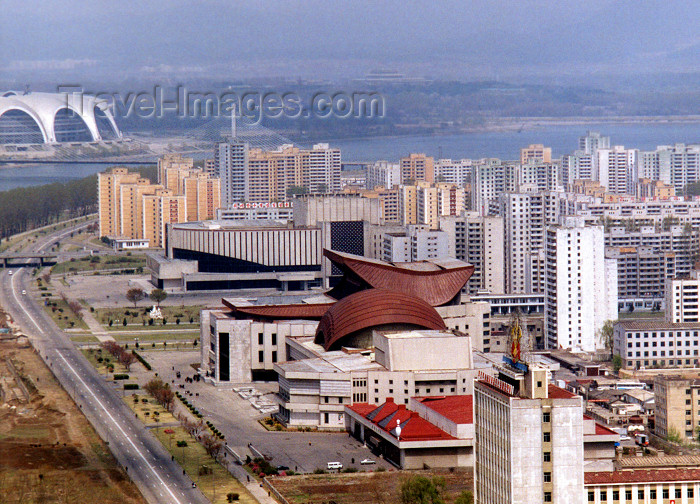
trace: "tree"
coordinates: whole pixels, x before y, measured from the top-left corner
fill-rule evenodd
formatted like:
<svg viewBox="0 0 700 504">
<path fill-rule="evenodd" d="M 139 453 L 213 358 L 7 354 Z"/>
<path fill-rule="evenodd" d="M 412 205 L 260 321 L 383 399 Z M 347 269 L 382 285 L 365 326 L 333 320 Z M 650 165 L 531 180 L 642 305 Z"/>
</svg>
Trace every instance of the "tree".
<svg viewBox="0 0 700 504">
<path fill-rule="evenodd" d="M 130 371 L 130 366 L 134 363 L 135 363 L 137 359 L 136 356 L 129 352 L 123 351 L 119 356 L 119 360 L 122 365 L 124 365 L 127 371 Z"/>
<path fill-rule="evenodd" d="M 156 288 L 151 291 L 149 296 L 151 300 L 152 300 L 157 303 L 158 307 L 159 306 L 161 305 L 159 304 L 167 298 L 167 293 L 166 291 L 162 289 Z"/>
<path fill-rule="evenodd" d="M 612 360 L 613 370 L 616 374 L 621 369 L 622 365 L 622 359 L 620 355 L 616 354 L 617 355 L 614 355 Z"/>
<path fill-rule="evenodd" d="M 614 336 L 614 322 L 611 320 L 606 320 L 600 330 L 600 336 L 604 345 L 606 349 L 610 351 L 611 359 L 613 358 Z"/>
<path fill-rule="evenodd" d="M 440 492 L 444 489 L 445 483 L 443 478 L 435 477 L 431 479 L 420 475 L 408 477 L 401 485 L 399 491 L 399 499 L 402 504 L 446 504 Z"/>
<path fill-rule="evenodd" d="M 473 492 L 468 490 L 464 490 L 466 491 L 462 491 L 455 501 L 455 504 L 474 504 L 474 501 Z"/>
<path fill-rule="evenodd" d="M 133 303 L 135 308 L 139 300 L 145 299 L 145 292 L 140 288 L 132 288 L 127 291 L 126 296 L 127 300 Z"/>
</svg>

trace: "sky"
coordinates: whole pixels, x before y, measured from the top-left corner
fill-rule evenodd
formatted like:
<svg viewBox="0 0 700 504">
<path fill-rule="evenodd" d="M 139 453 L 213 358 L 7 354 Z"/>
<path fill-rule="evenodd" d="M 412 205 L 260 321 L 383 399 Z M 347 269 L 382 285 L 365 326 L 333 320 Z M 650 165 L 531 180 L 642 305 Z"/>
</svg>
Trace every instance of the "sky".
<svg viewBox="0 0 700 504">
<path fill-rule="evenodd" d="M 375 69 L 392 69 L 411 76 L 463 80 L 490 78 L 505 80 L 527 77 L 545 80 L 562 76 L 583 81 L 596 74 L 625 75 L 700 71 L 700 1 L 615 0 L 559 1 L 550 0 L 386 1 L 281 0 L 248 2 L 229 0 L 92 1 L 64 0 L 0 0 L 0 81 L 42 81 L 155 79 L 287 77 L 314 79 L 359 77 Z"/>
</svg>

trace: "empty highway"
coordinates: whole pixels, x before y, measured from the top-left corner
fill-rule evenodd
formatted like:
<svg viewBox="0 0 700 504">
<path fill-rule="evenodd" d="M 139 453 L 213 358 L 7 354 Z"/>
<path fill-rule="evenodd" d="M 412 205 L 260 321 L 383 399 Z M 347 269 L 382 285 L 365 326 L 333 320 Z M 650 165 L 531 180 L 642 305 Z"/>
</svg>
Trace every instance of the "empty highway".
<svg viewBox="0 0 700 504">
<path fill-rule="evenodd" d="M 183 472 L 179 465 L 171 461 L 171 456 L 154 436 L 139 422 L 111 384 L 96 371 L 30 295 L 21 292 L 29 292 L 33 276 L 28 268 L 20 268 L 11 276 L 7 270 L 0 272 L 0 301 L 5 309 L 28 336 L 36 349 L 66 391 L 70 394 L 99 434 L 108 444 L 113 454 L 139 488 L 149 503 L 175 504 L 202 503 L 209 502 L 199 490 L 192 487 L 192 482 Z M 56 241 L 85 225 L 84 223 L 45 237 L 23 250 L 29 252 L 41 252 Z"/>
</svg>

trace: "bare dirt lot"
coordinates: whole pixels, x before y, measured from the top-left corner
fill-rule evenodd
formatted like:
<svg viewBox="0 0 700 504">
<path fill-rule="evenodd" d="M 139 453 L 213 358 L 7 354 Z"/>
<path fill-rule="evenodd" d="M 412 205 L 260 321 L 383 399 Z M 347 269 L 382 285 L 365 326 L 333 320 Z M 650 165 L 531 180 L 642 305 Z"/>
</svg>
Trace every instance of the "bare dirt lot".
<svg viewBox="0 0 700 504">
<path fill-rule="evenodd" d="M 92 502 L 103 504 L 141 504 L 145 502 L 138 490 L 119 467 L 107 448 L 72 401 L 54 379 L 50 372 L 29 345 L 7 340 L 0 342 L 0 503 L 44 503 L 81 504 Z"/>
<path fill-rule="evenodd" d="M 429 477 L 437 476 L 445 478 L 445 487 L 442 495 L 447 503 L 453 503 L 462 491 L 473 489 L 473 476 L 471 470 L 427 470 L 423 471 L 393 471 L 366 473 L 291 476 L 274 478 L 272 482 L 277 490 L 292 504 L 319 504 L 333 501 L 339 504 L 399 504 L 399 487 L 408 476 L 418 474 Z"/>
</svg>

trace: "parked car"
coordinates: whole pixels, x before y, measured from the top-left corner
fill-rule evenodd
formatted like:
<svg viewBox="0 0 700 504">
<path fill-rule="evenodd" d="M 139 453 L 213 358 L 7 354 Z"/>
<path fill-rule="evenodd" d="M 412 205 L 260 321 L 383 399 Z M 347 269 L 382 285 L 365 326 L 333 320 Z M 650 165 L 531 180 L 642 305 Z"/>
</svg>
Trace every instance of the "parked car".
<svg viewBox="0 0 700 504">
<path fill-rule="evenodd" d="M 22 295 L 26 295 L 26 290 L 22 290 L 21 293 Z"/>
<path fill-rule="evenodd" d="M 327 469 L 329 470 L 333 470 L 335 469 L 340 470 L 343 468 L 343 464 L 340 462 L 328 462 L 327 465 Z"/>
<path fill-rule="evenodd" d="M 288 466 L 284 465 L 278 465 L 277 468 L 278 471 L 288 471 L 290 468 Z"/>
<path fill-rule="evenodd" d="M 360 463 L 362 465 L 367 465 L 376 464 L 376 461 L 368 458 L 367 459 L 363 459 Z"/>
</svg>

